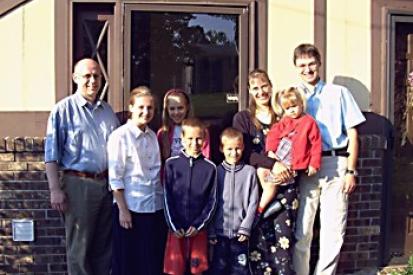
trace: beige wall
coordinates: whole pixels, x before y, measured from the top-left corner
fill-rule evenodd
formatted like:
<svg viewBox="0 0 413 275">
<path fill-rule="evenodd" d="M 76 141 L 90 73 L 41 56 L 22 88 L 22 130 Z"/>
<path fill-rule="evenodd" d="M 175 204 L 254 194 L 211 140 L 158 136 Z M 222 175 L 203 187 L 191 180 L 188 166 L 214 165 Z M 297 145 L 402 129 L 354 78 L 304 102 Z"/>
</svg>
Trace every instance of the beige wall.
<svg viewBox="0 0 413 275">
<path fill-rule="evenodd" d="M 327 4 L 326 31 L 326 52 L 321 54 L 326 58 L 325 68 L 326 72 L 326 81 L 343 85 L 350 89 L 362 110 L 369 110 L 370 103 L 371 81 L 371 7 L 370 0 L 328 0 Z M 292 52 L 298 44 L 307 42 L 314 43 L 314 1 L 302 0 L 287 1 L 283 0 L 268 0 L 269 9 L 268 14 L 269 19 L 268 32 L 268 69 L 270 76 L 275 84 L 276 88 L 285 87 L 298 81 L 292 62 Z"/>
<path fill-rule="evenodd" d="M 49 111 L 56 99 L 55 95 L 54 38 L 54 0 L 34 0 L 23 6 L 0 18 L 0 37 L 8 38 L 0 46 L 0 81 L 2 88 L 0 95 L 0 111 Z M 326 80 L 342 84 L 350 88 L 362 109 L 368 110 L 370 101 L 369 96 L 371 89 L 371 69 L 370 0 L 349 0 L 345 1 L 333 0 L 327 2 L 326 65 Z M 283 88 L 298 81 L 292 62 L 292 50 L 300 43 L 307 42 L 314 43 L 314 1 L 302 0 L 268 0 L 268 70 L 276 88 Z"/>
<path fill-rule="evenodd" d="M 45 111 L 50 110 L 55 101 L 54 50 L 54 0 L 35 0 L 29 2 L 23 6 L 10 12 L 0 19 L 0 36 L 2 42 L 0 46 L 0 81 L 2 90 L 0 93 L 0 111 Z"/>
<path fill-rule="evenodd" d="M 326 81 L 343 85 L 350 89 L 357 102 L 362 110 L 370 110 L 371 78 L 371 5 L 370 0 L 352 0 L 340 1 L 336 0 L 327 2 L 327 44 L 326 67 Z"/>
<path fill-rule="evenodd" d="M 314 5 L 313 1 L 303 0 L 296 0 L 292 1 L 282 0 L 268 0 L 268 71 L 276 89 L 282 88 L 297 83 L 297 79 L 296 72 L 293 65 L 292 56 L 294 48 L 299 44 L 304 42 L 309 43 L 314 43 Z"/>
</svg>

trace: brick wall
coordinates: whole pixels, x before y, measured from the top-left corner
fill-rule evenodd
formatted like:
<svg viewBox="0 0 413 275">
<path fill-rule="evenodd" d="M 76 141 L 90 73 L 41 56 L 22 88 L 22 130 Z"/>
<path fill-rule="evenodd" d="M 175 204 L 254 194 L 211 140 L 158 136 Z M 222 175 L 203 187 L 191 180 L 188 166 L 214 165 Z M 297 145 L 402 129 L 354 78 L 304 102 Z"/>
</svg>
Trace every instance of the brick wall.
<svg viewBox="0 0 413 275">
<path fill-rule="evenodd" d="M 44 154 L 43 147 L 44 143 L 43 138 L 0 138 L 0 274 L 65 274 L 65 253 L 64 230 L 62 222 L 58 212 L 50 209 L 48 187 L 45 175 Z M 26 218 L 33 219 L 35 223 L 35 242 L 13 242 L 12 237 L 11 219 Z"/>
<path fill-rule="evenodd" d="M 44 138 L 0 138 L 0 274 L 65 274 L 65 245 L 63 224 L 59 215 L 56 211 L 50 209 L 48 188 L 44 170 L 43 155 Z M 348 273 L 368 267 L 376 267 L 380 251 L 381 197 L 383 181 L 382 170 L 386 141 L 382 136 L 367 135 L 361 137 L 358 186 L 356 192 L 351 195 L 347 233 L 340 260 L 339 273 Z M 12 242 L 11 220 L 15 218 L 29 218 L 35 220 L 35 242 Z"/>
<path fill-rule="evenodd" d="M 340 258 L 339 273 L 348 273 L 371 267 L 377 267 L 379 261 L 381 245 L 380 240 L 381 231 L 383 227 L 381 225 L 383 221 L 382 204 L 383 177 L 385 156 L 388 152 L 386 139 L 383 136 L 371 135 L 360 136 L 360 148 L 358 164 L 358 172 L 359 172 L 357 189 L 350 197 L 348 217 L 348 222 L 345 241 Z"/>
</svg>

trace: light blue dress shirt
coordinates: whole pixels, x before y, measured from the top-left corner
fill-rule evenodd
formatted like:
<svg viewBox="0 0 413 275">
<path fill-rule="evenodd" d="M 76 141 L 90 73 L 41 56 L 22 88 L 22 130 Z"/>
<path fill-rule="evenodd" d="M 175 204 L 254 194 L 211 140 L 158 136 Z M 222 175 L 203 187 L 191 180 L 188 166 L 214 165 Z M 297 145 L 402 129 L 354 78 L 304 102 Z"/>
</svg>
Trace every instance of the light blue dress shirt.
<svg viewBox="0 0 413 275">
<path fill-rule="evenodd" d="M 97 173 L 107 170 L 107 163 L 106 143 L 111 132 L 118 127 L 119 123 L 117 118 L 112 109 L 105 101 L 99 101 L 93 105 L 86 100 L 78 91 L 74 94 L 67 97 L 56 104 L 51 112 L 48 121 L 45 148 L 45 162 L 57 162 L 59 166 L 64 170 L 68 169 L 86 172 Z"/>
<path fill-rule="evenodd" d="M 312 116 L 316 121 L 321 133 L 323 151 L 327 151 L 335 149 L 345 148 L 348 144 L 348 138 L 346 130 L 354 127 L 365 121 L 365 118 L 361 112 L 356 102 L 348 89 L 342 86 L 333 84 L 327 84 L 320 80 L 316 85 L 314 90 L 311 91 L 301 83 L 300 87 L 304 90 L 307 101 L 307 108 L 306 112 Z"/>
<path fill-rule="evenodd" d="M 139 213 L 152 213 L 163 208 L 163 188 L 161 184 L 160 177 L 161 162 L 160 151 L 156 135 L 152 130 L 146 127 L 145 132 L 141 130 L 129 120 L 126 124 L 120 127 L 110 135 L 107 147 L 109 163 L 109 184 L 112 190 L 124 189 L 124 197 L 129 210 Z"/>
</svg>

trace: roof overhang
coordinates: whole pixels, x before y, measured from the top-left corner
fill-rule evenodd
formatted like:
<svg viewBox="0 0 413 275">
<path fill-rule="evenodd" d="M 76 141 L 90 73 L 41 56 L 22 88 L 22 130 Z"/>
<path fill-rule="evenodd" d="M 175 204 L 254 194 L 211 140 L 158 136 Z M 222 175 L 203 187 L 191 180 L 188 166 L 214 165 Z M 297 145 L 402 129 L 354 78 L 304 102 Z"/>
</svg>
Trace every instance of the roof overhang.
<svg viewBox="0 0 413 275">
<path fill-rule="evenodd" d="M 12 10 L 17 8 L 27 2 L 32 1 L 30 0 L 1 0 L 0 3 L 0 17 L 4 16 L 5 15 Z"/>
</svg>

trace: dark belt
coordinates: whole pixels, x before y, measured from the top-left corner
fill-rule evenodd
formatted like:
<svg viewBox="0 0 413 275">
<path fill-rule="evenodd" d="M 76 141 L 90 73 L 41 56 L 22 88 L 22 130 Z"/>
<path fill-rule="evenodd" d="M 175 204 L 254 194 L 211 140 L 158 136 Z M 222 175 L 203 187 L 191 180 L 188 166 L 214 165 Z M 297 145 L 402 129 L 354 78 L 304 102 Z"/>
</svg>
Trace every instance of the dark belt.
<svg viewBox="0 0 413 275">
<path fill-rule="evenodd" d="M 83 171 L 71 170 L 64 170 L 64 174 L 66 174 L 79 177 L 94 179 L 107 179 L 108 175 L 108 171 L 106 170 L 100 173 L 82 172 Z"/>
<path fill-rule="evenodd" d="M 339 156 L 348 157 L 349 155 L 348 151 L 347 153 L 347 148 L 342 148 L 340 149 L 333 150 L 327 151 L 322 151 L 322 156 Z"/>
</svg>

